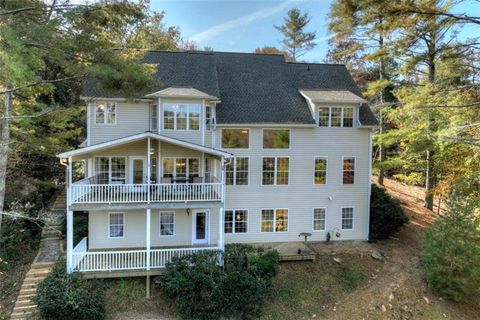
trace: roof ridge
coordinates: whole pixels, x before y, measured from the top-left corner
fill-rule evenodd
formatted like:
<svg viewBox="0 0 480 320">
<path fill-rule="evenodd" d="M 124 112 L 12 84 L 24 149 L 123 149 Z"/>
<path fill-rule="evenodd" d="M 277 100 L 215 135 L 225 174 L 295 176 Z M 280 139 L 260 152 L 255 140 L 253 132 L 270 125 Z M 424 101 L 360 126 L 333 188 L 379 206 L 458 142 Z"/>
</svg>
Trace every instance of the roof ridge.
<svg viewBox="0 0 480 320">
<path fill-rule="evenodd" d="M 288 61 L 285 63 L 296 65 L 294 64 L 301 65 L 314 65 L 331 66 L 346 66 L 345 64 L 341 63 L 327 63 L 309 62 L 292 62 Z"/>
</svg>

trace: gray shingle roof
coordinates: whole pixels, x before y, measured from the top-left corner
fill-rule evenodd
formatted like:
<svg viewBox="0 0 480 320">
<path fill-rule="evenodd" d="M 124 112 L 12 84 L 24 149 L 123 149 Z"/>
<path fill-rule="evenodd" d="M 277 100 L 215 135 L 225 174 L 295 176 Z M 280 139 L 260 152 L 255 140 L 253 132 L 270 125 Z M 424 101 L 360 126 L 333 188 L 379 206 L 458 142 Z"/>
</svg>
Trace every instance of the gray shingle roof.
<svg viewBox="0 0 480 320">
<path fill-rule="evenodd" d="M 217 108 L 217 123 L 222 124 L 275 123 L 308 124 L 314 124 L 314 120 L 304 97 L 299 93 L 299 89 L 325 90 L 336 90 L 349 91 L 356 95 L 362 97 L 361 93 L 345 66 L 341 65 L 301 63 L 287 63 L 281 55 L 264 55 L 243 53 L 205 52 L 175 52 L 153 51 L 146 54 L 143 61 L 159 65 L 154 77 L 160 83 L 150 91 L 155 92 L 170 87 L 191 87 L 213 96 L 220 98 L 221 102 Z M 122 97 L 118 94 L 112 94 L 102 89 L 93 79 L 89 79 L 83 89 L 82 96 L 89 97 Z M 360 120 L 363 125 L 374 125 L 379 124 L 367 104 L 360 107 Z"/>
</svg>

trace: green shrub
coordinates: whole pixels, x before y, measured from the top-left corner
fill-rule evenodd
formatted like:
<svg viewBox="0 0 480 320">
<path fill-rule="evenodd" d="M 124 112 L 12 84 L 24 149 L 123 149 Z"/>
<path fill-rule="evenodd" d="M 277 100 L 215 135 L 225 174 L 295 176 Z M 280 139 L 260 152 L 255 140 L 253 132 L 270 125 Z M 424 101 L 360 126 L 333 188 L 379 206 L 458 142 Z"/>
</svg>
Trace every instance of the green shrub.
<svg viewBox="0 0 480 320">
<path fill-rule="evenodd" d="M 433 291 L 439 295 L 457 301 L 464 301 L 480 295 L 480 218 L 475 212 L 476 208 L 467 204 L 451 203 L 449 205 L 450 209 L 448 213 L 438 219 L 433 226 L 425 233 L 425 243 L 422 258 L 426 279 Z"/>
<path fill-rule="evenodd" d="M 364 278 L 363 272 L 361 270 L 348 267 L 342 267 L 339 273 L 339 276 L 345 289 L 348 291 L 351 291 L 357 288 L 360 284 Z"/>
<path fill-rule="evenodd" d="M 258 248 L 248 245 L 233 244 L 225 247 L 223 268 L 218 265 L 218 258 L 222 253 L 218 251 L 206 251 L 175 259 L 167 265 L 165 274 L 155 279 L 156 284 L 160 286 L 167 296 L 175 300 L 177 309 L 180 315 L 186 318 L 197 319 L 216 319 L 233 316 L 244 319 L 257 318 L 261 313 L 268 291 L 272 284 L 272 279 L 278 272 L 279 254 L 275 251 L 266 251 L 262 248 Z"/>
<path fill-rule="evenodd" d="M 403 225 L 408 222 L 408 218 L 403 211 L 398 200 L 391 198 L 384 189 L 372 184 L 370 210 L 370 233 L 369 238 L 370 240 L 385 239 L 389 237 Z"/>
<path fill-rule="evenodd" d="M 79 273 L 67 274 L 65 268 L 65 261 L 62 260 L 57 263 L 52 271 L 37 287 L 37 295 L 35 298 L 41 316 L 46 319 L 63 319 L 84 320 L 91 319 L 93 320 L 105 318 L 105 312 L 103 291 L 99 283 L 94 280 L 84 280 Z"/>
<path fill-rule="evenodd" d="M 420 186 L 424 185 L 425 181 L 425 177 L 423 173 L 417 172 L 410 172 L 412 173 L 404 174 L 394 174 L 393 177 L 397 180 L 402 182 L 408 185 Z"/>
</svg>

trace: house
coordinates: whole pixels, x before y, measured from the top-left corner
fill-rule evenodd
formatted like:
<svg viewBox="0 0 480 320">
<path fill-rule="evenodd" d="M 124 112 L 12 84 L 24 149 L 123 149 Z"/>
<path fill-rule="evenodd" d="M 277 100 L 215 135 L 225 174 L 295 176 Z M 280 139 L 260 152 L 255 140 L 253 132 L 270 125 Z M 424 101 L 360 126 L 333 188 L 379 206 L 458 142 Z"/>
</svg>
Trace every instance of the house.
<svg viewBox="0 0 480 320">
<path fill-rule="evenodd" d="M 299 233 L 311 233 L 310 241 L 325 241 L 329 233 L 332 240 L 368 240 L 371 163 L 371 133 L 378 123 L 344 65 L 286 62 L 282 56 L 239 53 L 209 52 L 171 52 L 151 51 L 145 57 L 143 61 L 159 65 L 155 77 L 159 84 L 150 93 L 132 101 L 102 89 L 93 79 L 87 81 L 82 96 L 87 106 L 87 138 L 84 147 L 57 155 L 68 168 L 67 261 L 69 271 L 96 272 L 125 270 L 143 272 L 161 269 L 174 256 L 202 250 L 223 249 L 225 243 L 261 243 L 299 241 Z M 77 244 L 73 243 L 73 215 L 79 211 L 89 211 L 88 237 Z M 86 179 L 72 182 L 72 162 L 85 162 Z"/>
</svg>

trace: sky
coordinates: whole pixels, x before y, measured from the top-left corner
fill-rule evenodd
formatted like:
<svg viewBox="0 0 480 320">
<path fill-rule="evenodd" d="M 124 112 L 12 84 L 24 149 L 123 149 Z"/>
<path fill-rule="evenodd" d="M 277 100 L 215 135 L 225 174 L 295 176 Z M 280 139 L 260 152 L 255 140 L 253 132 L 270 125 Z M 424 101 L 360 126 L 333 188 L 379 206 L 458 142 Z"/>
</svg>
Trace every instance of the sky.
<svg viewBox="0 0 480 320">
<path fill-rule="evenodd" d="M 165 11 L 165 22 L 167 26 L 179 26 L 182 31 L 182 36 L 186 39 L 195 41 L 201 48 L 205 46 L 212 47 L 215 51 L 252 52 L 258 47 L 269 46 L 281 47 L 281 34 L 275 29 L 273 25 L 281 25 L 289 9 L 296 7 L 303 12 L 308 12 L 311 17 L 311 21 L 306 30 L 317 32 L 317 46 L 299 59 L 311 62 L 322 62 L 328 50 L 328 42 L 329 34 L 327 30 L 327 18 L 330 5 L 333 0 L 196 0 L 151 0 L 151 8 L 156 11 Z M 469 15 L 480 16 L 480 3 L 472 1 L 467 2 L 458 7 L 455 12 L 468 12 Z M 462 30 L 461 37 L 468 37 L 480 34 L 480 26 L 469 25 Z"/>
</svg>

